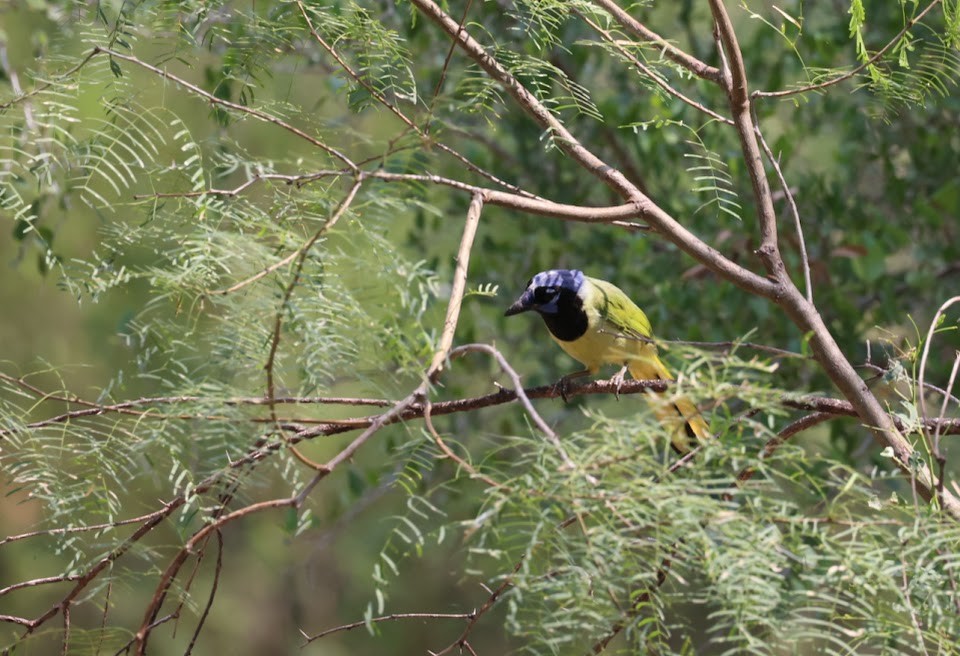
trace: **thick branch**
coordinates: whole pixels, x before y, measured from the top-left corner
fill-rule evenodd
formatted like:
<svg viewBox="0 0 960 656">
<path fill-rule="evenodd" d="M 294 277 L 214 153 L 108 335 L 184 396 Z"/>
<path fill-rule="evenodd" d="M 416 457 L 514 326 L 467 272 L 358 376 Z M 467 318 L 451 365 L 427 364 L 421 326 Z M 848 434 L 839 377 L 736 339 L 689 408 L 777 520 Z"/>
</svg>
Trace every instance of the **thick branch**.
<svg viewBox="0 0 960 656">
<path fill-rule="evenodd" d="M 812 335 L 811 344 L 814 355 L 832 381 L 852 405 L 865 424 L 871 428 L 878 443 L 893 448 L 897 465 L 914 480 L 918 491 L 926 500 L 932 498 L 936 483 L 928 468 L 913 465 L 914 448 L 899 431 L 895 421 L 883 408 L 842 352 L 815 305 L 804 297 L 789 278 L 779 251 L 775 213 L 757 139 L 757 133 L 752 117 L 747 81 L 742 55 L 730 17 L 722 0 L 709 0 L 718 36 L 727 60 L 725 84 L 747 167 L 753 185 L 761 234 L 761 245 L 758 252 L 771 277 L 776 281 L 776 293 L 770 297 L 787 312 L 793 322 L 804 332 Z M 960 500 L 945 492 L 941 503 L 954 519 L 960 520 Z"/>
<path fill-rule="evenodd" d="M 901 434 L 895 421 L 884 409 L 840 349 L 814 306 L 791 284 L 786 288 L 782 304 L 793 320 L 803 330 L 812 334 L 811 344 L 814 355 L 832 381 L 849 401 L 866 426 L 870 428 L 878 442 L 893 449 L 895 463 L 915 481 L 918 493 L 926 500 L 933 498 L 936 482 L 930 470 L 923 464 L 913 465 L 915 451 L 909 441 Z M 943 508 L 956 520 L 960 521 L 960 499 L 945 490 L 941 502 Z"/>
<path fill-rule="evenodd" d="M 776 216 L 753 120 L 747 79 L 742 55 L 731 19 L 722 0 L 710 0 L 710 5 L 728 66 L 723 82 L 728 98 L 733 120 L 740 140 L 742 151 L 752 185 L 760 223 L 761 243 L 757 251 L 768 272 L 777 281 L 784 282 L 786 278 L 784 265 L 780 255 L 777 236 Z"/>
</svg>

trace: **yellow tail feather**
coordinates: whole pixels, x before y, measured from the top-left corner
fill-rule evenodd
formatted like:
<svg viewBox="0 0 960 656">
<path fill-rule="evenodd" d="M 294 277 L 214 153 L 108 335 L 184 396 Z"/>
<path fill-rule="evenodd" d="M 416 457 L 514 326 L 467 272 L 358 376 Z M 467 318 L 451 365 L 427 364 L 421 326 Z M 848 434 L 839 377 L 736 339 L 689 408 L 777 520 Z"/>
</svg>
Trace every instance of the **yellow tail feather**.
<svg viewBox="0 0 960 656">
<path fill-rule="evenodd" d="M 701 441 L 712 437 L 708 427 L 698 409 L 689 399 L 682 397 L 667 401 L 654 397 L 649 400 L 654 407 L 655 416 L 671 431 L 671 445 L 678 454 L 686 454 Z M 634 379 L 647 380 L 675 380 L 670 372 L 656 354 L 640 359 L 632 360 L 627 364 L 631 375 Z"/>
</svg>

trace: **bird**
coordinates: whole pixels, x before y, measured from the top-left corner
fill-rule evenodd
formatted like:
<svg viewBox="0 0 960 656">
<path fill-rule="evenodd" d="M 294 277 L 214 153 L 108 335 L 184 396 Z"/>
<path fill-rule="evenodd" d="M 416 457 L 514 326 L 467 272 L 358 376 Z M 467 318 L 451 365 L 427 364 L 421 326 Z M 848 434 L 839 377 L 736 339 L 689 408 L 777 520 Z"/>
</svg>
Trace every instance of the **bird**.
<svg viewBox="0 0 960 656">
<path fill-rule="evenodd" d="M 537 312 L 543 319 L 552 337 L 567 354 L 585 366 L 585 370 L 564 376 L 562 386 L 575 377 L 597 374 L 603 365 L 614 364 L 623 366 L 612 380 L 620 385 L 627 370 L 635 380 L 674 380 L 670 371 L 657 355 L 657 349 L 652 340 L 652 328 L 646 314 L 618 287 L 607 281 L 586 276 L 581 270 L 553 269 L 540 272 L 531 278 L 522 294 L 505 312 L 507 317 L 530 311 Z M 655 415 L 670 431 L 671 446 L 679 455 L 688 454 L 696 444 L 711 437 L 708 426 L 696 407 L 689 399 L 682 397 L 665 402 L 653 401 Z"/>
</svg>

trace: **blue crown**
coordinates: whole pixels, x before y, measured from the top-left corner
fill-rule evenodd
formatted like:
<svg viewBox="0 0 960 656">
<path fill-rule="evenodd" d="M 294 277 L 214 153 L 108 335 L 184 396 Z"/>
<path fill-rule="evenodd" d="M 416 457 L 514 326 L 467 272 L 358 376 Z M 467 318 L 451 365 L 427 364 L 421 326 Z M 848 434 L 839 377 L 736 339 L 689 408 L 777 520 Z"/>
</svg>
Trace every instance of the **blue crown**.
<svg viewBox="0 0 960 656">
<path fill-rule="evenodd" d="M 544 287 L 553 287 L 569 289 L 574 292 L 578 292 L 584 281 L 584 274 L 578 270 L 556 269 L 541 272 L 536 274 L 530 281 L 529 288 Z"/>
</svg>

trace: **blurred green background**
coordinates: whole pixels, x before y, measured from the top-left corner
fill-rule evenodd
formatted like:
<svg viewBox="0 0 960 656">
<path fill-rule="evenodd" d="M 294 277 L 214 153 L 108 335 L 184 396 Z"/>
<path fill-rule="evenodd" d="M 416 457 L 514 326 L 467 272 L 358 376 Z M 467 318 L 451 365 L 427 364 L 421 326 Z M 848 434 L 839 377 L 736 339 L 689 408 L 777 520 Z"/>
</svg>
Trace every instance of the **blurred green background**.
<svg viewBox="0 0 960 656">
<path fill-rule="evenodd" d="M 241 308 L 204 297 L 257 271 L 323 222 L 344 190 L 253 188 L 241 212 L 137 195 L 192 189 L 191 171 L 206 172 L 202 183 L 229 190 L 261 167 L 304 173 L 331 166 L 330 160 L 279 127 L 222 111 L 141 67 L 102 59 L 74 77 L 74 134 L 79 140 L 140 116 L 163 135 L 148 167 L 122 178 L 117 194 L 105 180 L 52 168 L 46 181 L 6 169 L 30 210 L 21 210 L 6 195 L 0 231 L 1 372 L 38 386 L 104 402 L 201 390 L 216 395 L 263 394 L 264 334 L 287 277 L 270 278 Z M 456 477 L 454 464 L 417 451 L 422 428 L 392 426 L 314 492 L 305 525 L 281 512 L 253 516 L 228 526 L 216 601 L 194 653 L 274 654 L 428 653 L 457 638 L 461 620 L 380 623 L 376 640 L 362 627 L 322 639 L 300 651 L 301 635 L 362 619 L 379 590 L 390 590 L 385 612 L 469 612 L 486 601 L 490 579 L 470 561 L 468 532 L 486 493 L 481 483 Z M 852 362 L 868 356 L 897 384 L 896 358 L 911 366 L 915 347 L 938 305 L 957 290 L 960 138 L 955 49 L 945 54 L 942 85 L 919 99 L 844 86 L 831 93 L 759 102 L 760 119 L 801 207 L 817 302 Z M 4 99 L 66 70 L 93 44 L 134 34 L 129 50 L 114 39 L 111 47 L 165 67 L 220 98 L 267 109 L 350 153 L 353 159 L 381 158 L 384 170 L 425 171 L 483 182 L 434 150 L 396 148 L 416 141 L 389 112 L 372 105 L 303 31 L 293 37 L 266 24 L 301 25 L 288 3 L 62 3 L 38 1 L 0 7 Z M 724 284 L 655 235 L 547 220 L 487 207 L 469 269 L 471 287 L 499 285 L 499 294 L 467 297 L 456 342 L 496 342 L 530 385 L 550 382 L 575 367 L 532 322 L 502 320 L 502 310 L 534 272 L 550 267 L 575 267 L 616 282 L 638 300 L 663 338 L 725 341 L 742 337 L 800 352 L 805 340 L 773 306 Z M 440 188 L 370 184 L 350 217 L 323 243 L 332 259 L 308 263 L 305 289 L 330 274 L 369 314 L 345 320 L 378 324 L 352 356 L 324 369 L 308 359 L 316 336 L 292 317 L 291 337 L 283 343 L 284 392 L 397 397 L 412 388 L 440 325 L 468 197 Z M 553 27 L 556 43 L 536 46 L 537 23 L 491 3 L 477 3 L 470 16 L 512 49 L 539 54 L 589 88 L 601 119 L 570 111 L 571 128 L 709 243 L 755 270 L 757 233 L 735 135 L 649 87 L 599 49 L 573 48 L 584 28 L 567 22 Z M 483 168 L 557 202 L 604 206 L 618 200 L 545 145 L 541 133 L 508 102 L 479 107 L 470 85 L 477 72 L 455 67 L 439 99 L 430 101 L 448 44 L 430 25 L 392 4 L 367 10 L 409 41 L 411 84 L 434 110 L 436 132 Z M 780 33 L 759 21 L 779 16 L 766 2 L 735 15 L 753 88 L 774 90 L 806 79 L 802 66 L 836 66 L 854 61 L 845 8 L 788 6 L 785 10 L 804 17 L 802 34 L 788 21 Z M 136 628 L 164 564 L 196 527 L 194 514 L 179 514 L 127 556 L 110 589 L 94 584 L 86 593 L 94 599 L 74 613 L 71 646 L 97 652 L 102 604 L 112 598 L 109 627 Z M 60 474 L 79 508 L 88 489 L 90 516 L 52 519 L 53 525 L 114 520 L 149 511 L 171 495 L 171 453 L 142 450 L 122 490 L 61 453 Z M 0 546 L 0 586 L 80 567 L 79 552 L 94 560 L 130 532 L 86 535 L 81 549 L 46 536 Z M 474 458 L 510 461 L 514 446 L 496 438 L 523 431 L 515 409 L 501 408 L 437 421 Z M 205 472 L 242 453 L 260 433 L 247 424 L 180 423 L 176 451 Z M 5 493 L 0 502 L 0 534 L 13 535 L 51 525 L 48 507 L 31 497 L 44 482 L 16 479 L 27 453 L 4 447 Z M 705 7 L 683 2 L 638 10 L 651 25 L 715 64 Z M 868 435 L 852 422 L 833 422 L 805 437 L 807 447 L 865 469 L 881 461 Z M 183 653 L 214 578 L 216 553 L 209 548 L 197 570 L 188 618 L 156 633 L 150 653 Z M 29 101 L 4 109 L 4 157 L 43 153 L 51 130 L 31 123 Z M 446 398 L 490 392 L 495 366 L 471 358 L 454 366 L 437 393 Z M 288 494 L 296 482 L 288 459 L 258 470 L 238 499 L 247 502 Z M 0 612 L 31 617 L 48 608 L 69 585 L 62 583 L 0 596 Z M 405 545 L 395 530 L 413 510 L 409 487 L 440 507 L 422 544 Z M 499 606 L 471 637 L 478 654 L 501 654 L 522 644 L 505 633 Z M 807 365 L 783 362 L 773 383 L 789 391 L 831 391 L 828 382 Z M 549 422 L 572 432 L 593 422 L 582 401 L 538 405 Z M 870 7 L 869 42 L 884 43 L 902 26 L 898 8 Z M 960 342 L 953 332 L 938 337 L 928 376 L 943 385 Z M 695 166 L 708 157 L 740 205 L 725 203 L 697 183 Z M 409 273 L 413 298 L 400 304 L 390 289 L 370 292 L 380 264 L 394 281 Z M 60 646 L 59 619 L 17 653 L 53 653 Z M 793 274 L 800 273 L 796 239 L 781 197 L 783 251 Z M 304 444 L 304 454 L 318 462 L 338 452 L 352 435 Z M 386 552 L 404 562 L 386 586 L 374 580 Z M 630 405 L 596 398 L 588 408 L 614 416 L 630 416 Z M 396 337 L 388 319 L 395 313 L 420 331 Z M 213 265 L 202 271 L 186 262 L 206 245 Z M 36 421 L 65 406 L 38 403 L 25 412 Z M 691 81 L 692 92 L 722 108 L 717 92 Z M 110 203 L 83 203 L 80 178 Z M 20 631 L 4 623 L 0 637 L 6 646 Z M 42 96 L 31 111 L 56 115 Z M 191 169 L 188 143 L 204 158 Z M 104 487 L 116 497 L 100 505 Z"/>
</svg>

